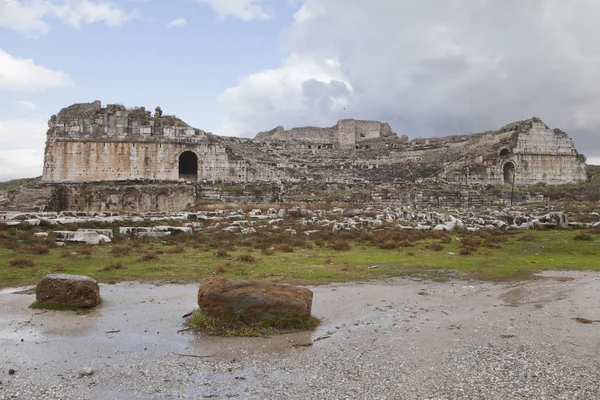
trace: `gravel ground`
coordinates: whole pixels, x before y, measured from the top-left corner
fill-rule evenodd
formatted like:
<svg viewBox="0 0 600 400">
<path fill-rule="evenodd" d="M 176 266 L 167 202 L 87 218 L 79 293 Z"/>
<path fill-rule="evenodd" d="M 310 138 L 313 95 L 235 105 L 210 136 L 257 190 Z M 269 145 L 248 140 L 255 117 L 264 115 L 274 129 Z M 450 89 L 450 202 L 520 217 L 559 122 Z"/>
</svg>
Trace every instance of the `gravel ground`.
<svg viewBox="0 0 600 400">
<path fill-rule="evenodd" d="M 500 284 L 458 281 L 438 283 L 409 280 L 334 285 L 314 287 L 313 313 L 325 322 L 314 332 L 253 339 L 203 337 L 182 331 L 182 315 L 195 308 L 197 286 L 132 284 L 101 285 L 104 302 L 101 308 L 86 314 L 31 310 L 27 308 L 35 296 L 15 290 L 0 291 L 0 399 L 439 399 L 600 399 L 600 323 L 583 324 L 574 320 L 575 316 L 600 321 L 600 273 L 553 271 L 536 280 L 514 284 Z"/>
</svg>

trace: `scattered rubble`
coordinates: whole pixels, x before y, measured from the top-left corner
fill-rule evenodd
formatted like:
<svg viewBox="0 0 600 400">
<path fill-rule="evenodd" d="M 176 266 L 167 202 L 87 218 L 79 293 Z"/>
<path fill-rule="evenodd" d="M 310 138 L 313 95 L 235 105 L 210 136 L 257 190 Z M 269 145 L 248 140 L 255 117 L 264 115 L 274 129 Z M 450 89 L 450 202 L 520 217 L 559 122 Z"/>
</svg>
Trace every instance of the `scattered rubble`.
<svg viewBox="0 0 600 400">
<path fill-rule="evenodd" d="M 15 226 L 38 221 L 35 225 L 54 226 L 90 223 L 117 224 L 170 222 L 178 225 L 138 226 L 123 226 L 118 228 L 118 235 L 160 237 L 178 234 L 190 234 L 195 231 L 225 231 L 247 235 L 263 230 L 272 231 L 281 229 L 292 235 L 311 235 L 318 232 L 371 229 L 434 230 L 450 232 L 460 230 L 474 232 L 493 229 L 517 229 L 521 230 L 545 228 L 551 229 L 572 227 L 578 229 L 600 229 L 600 222 L 570 222 L 567 214 L 550 206 L 514 208 L 503 211 L 495 209 L 449 209 L 437 211 L 427 211 L 405 207 L 377 209 L 373 208 L 355 209 L 334 208 L 329 210 L 314 210 L 303 207 L 256 209 L 247 212 L 243 210 L 223 209 L 210 211 L 166 213 L 128 214 L 90 212 L 32 213 L 13 214 L 0 223 Z M 53 234 L 57 241 L 96 244 L 110 242 L 114 232 L 110 229 L 79 229 L 75 231 L 54 230 Z M 588 212 L 581 216 L 585 220 L 600 219 L 598 213 Z M 49 237 L 46 232 L 34 232 L 35 236 L 42 238 Z"/>
</svg>

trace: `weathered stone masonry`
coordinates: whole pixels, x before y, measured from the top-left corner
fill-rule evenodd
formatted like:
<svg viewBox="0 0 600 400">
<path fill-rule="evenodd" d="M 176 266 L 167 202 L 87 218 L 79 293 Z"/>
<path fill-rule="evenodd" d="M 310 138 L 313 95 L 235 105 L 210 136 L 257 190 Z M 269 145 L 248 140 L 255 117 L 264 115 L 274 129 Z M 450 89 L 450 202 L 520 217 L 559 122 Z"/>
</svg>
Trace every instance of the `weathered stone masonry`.
<svg viewBox="0 0 600 400">
<path fill-rule="evenodd" d="M 306 181 L 342 184 L 400 184 L 410 182 L 444 182 L 470 186 L 485 185 L 533 185 L 538 183 L 559 184 L 586 180 L 585 157 L 578 154 L 569 135 L 559 130 L 552 130 L 537 118 L 510 124 L 498 131 L 456 136 L 408 140 L 407 136 L 397 137 L 388 124 L 375 121 L 342 120 L 332 127 L 324 128 L 308 127 L 286 130 L 282 127 L 258 134 L 254 140 L 219 137 L 191 127 L 174 116 L 163 115 L 159 107 L 153 114 L 142 108 L 128 109 L 119 105 L 103 106 L 97 102 L 71 105 L 50 119 L 45 156 L 43 182 L 52 183 L 114 181 L 144 181 L 173 182 L 181 180 L 195 182 L 244 184 L 265 182 L 286 185 Z"/>
<path fill-rule="evenodd" d="M 218 138 L 188 126 L 182 121 L 172 116 L 163 116 L 157 111 L 153 118 L 143 107 L 127 111 L 124 106 L 112 105 L 102 108 L 99 102 L 78 104 L 64 109 L 50 120 L 44 161 L 43 182 L 80 182 L 142 180 L 176 181 L 181 178 L 196 181 L 216 181 L 229 182 L 266 181 L 276 179 L 276 174 L 265 165 L 252 165 L 244 159 L 231 154 L 226 147 L 219 145 Z M 190 156 L 193 165 L 190 170 L 180 171 L 182 160 L 184 156 Z"/>
</svg>

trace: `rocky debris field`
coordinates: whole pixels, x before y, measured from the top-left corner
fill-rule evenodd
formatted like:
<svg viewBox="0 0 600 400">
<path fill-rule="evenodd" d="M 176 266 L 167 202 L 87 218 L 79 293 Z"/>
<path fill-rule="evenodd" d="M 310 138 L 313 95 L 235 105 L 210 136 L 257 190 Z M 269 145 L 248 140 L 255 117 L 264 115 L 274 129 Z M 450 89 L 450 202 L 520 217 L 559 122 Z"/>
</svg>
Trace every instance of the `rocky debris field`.
<svg viewBox="0 0 600 400">
<path fill-rule="evenodd" d="M 0 290 L 0 399 L 376 399 L 600 399 L 600 372 L 598 330 L 600 326 L 600 273 L 550 271 L 532 281 L 506 284 L 459 281 L 440 283 L 409 279 L 310 287 L 314 292 L 313 313 L 324 322 L 315 332 L 303 332 L 267 338 L 233 338 L 209 337 L 184 331 L 182 316 L 195 308 L 197 285 L 156 285 L 129 283 L 102 286 L 103 306 L 87 313 L 30 310 L 26 307 L 35 299 L 31 291 L 19 289 Z"/>
<path fill-rule="evenodd" d="M 130 235 L 160 237 L 176 233 L 190 233 L 194 231 L 226 231 L 250 235 L 261 229 L 283 229 L 290 234 L 297 234 L 299 230 L 306 235 L 327 230 L 335 232 L 345 230 L 391 228 L 407 230 L 435 230 L 451 232 L 462 229 L 473 232 L 485 229 L 518 229 L 559 228 L 600 229 L 600 210 L 575 213 L 576 221 L 570 221 L 567 213 L 555 210 L 553 206 L 541 206 L 533 208 L 515 208 L 505 211 L 493 209 L 477 209 L 431 211 L 425 212 L 408 207 L 375 209 L 371 208 L 359 209 L 334 208 L 330 210 L 315 210 L 299 207 L 285 208 L 253 209 L 249 211 L 220 209 L 213 211 L 167 213 L 159 212 L 142 214 L 134 213 L 128 214 L 92 212 L 26 213 L 0 214 L 0 222 L 12 226 L 23 224 L 57 227 L 54 233 L 58 241 L 70 241 L 94 244 L 111 241 L 113 231 L 109 229 L 79 229 L 75 231 L 65 231 L 57 229 L 63 225 L 92 223 L 107 224 L 135 224 L 135 226 L 121 226 L 117 232 L 122 235 Z M 169 222 L 174 225 L 155 225 L 160 222 Z M 145 223 L 153 223 L 153 226 L 138 226 Z"/>
</svg>

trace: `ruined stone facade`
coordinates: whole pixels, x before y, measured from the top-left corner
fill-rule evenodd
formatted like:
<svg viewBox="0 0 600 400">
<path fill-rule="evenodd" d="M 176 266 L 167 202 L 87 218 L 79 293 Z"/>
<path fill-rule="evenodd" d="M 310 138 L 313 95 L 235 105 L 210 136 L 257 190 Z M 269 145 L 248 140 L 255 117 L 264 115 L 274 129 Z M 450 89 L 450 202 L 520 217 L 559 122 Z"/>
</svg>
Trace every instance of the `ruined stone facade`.
<svg viewBox="0 0 600 400">
<path fill-rule="evenodd" d="M 396 135 L 391 129 L 389 124 L 376 121 L 363 121 L 351 119 L 341 120 L 334 126 L 327 128 L 306 127 L 287 130 L 280 126 L 270 131 L 258 133 L 254 140 L 258 142 L 274 142 L 278 141 L 290 143 L 302 142 L 307 143 L 310 149 L 313 145 L 329 148 L 354 148 L 358 143 L 376 139 L 395 137 Z"/>
<path fill-rule="evenodd" d="M 43 181 L 49 183 L 65 183 L 111 181 L 191 182 L 244 184 L 265 182 L 285 185 L 308 181 L 342 184 L 398 184 L 410 182 L 446 182 L 469 186 L 478 185 L 533 185 L 538 183 L 561 184 L 586 180 L 585 157 L 578 154 L 567 133 L 549 128 L 537 118 L 510 124 L 498 131 L 438 138 L 408 140 L 406 136 L 398 137 L 387 124 L 374 121 L 342 120 L 330 128 L 305 127 L 286 130 L 280 127 L 268 132 L 259 133 L 254 140 L 220 137 L 192 128 L 176 117 L 163 115 L 159 106 L 153 115 L 143 108 L 128 109 L 119 105 L 103 106 L 97 101 L 89 104 L 77 104 L 64 109 L 50 120 L 45 155 Z"/>
</svg>

